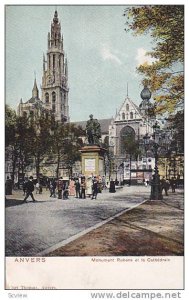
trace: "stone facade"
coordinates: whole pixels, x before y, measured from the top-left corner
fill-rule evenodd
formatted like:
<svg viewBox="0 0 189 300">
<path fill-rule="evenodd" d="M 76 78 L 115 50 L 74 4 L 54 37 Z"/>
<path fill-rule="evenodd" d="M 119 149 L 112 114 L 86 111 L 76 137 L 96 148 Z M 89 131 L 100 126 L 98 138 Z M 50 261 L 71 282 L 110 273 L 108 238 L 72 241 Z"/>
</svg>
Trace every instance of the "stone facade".
<svg viewBox="0 0 189 300">
<path fill-rule="evenodd" d="M 151 135 L 153 133 L 153 129 L 154 119 L 149 119 L 146 113 L 140 111 L 139 107 L 127 96 L 121 106 L 115 117 L 111 122 L 109 129 L 109 143 L 112 148 L 112 151 L 116 158 L 122 160 L 124 156 L 122 149 L 122 138 L 127 132 L 134 135 L 135 140 L 139 140 L 143 138 L 147 134 Z"/>
<path fill-rule="evenodd" d="M 55 115 L 55 119 L 58 121 L 69 121 L 69 117 L 68 94 L 69 91 L 68 86 L 68 71 L 67 58 L 65 58 L 65 53 L 63 47 L 63 37 L 61 34 L 61 26 L 59 22 L 57 11 L 55 11 L 53 21 L 51 24 L 51 32 L 48 33 L 48 42 L 47 59 L 43 58 L 43 67 L 42 88 L 41 86 L 42 92 L 42 98 L 46 109 L 51 109 Z"/>
</svg>

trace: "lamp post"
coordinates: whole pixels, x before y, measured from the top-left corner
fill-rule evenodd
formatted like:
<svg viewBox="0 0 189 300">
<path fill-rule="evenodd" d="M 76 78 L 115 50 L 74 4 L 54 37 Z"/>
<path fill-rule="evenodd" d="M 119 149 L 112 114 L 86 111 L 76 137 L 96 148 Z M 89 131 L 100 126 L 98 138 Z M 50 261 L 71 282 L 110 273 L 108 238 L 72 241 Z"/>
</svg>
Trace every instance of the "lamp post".
<svg viewBox="0 0 189 300">
<path fill-rule="evenodd" d="M 141 109 L 146 116 L 147 116 L 146 123 L 146 134 L 148 134 L 148 128 L 149 130 L 148 126 L 149 108 L 149 101 L 151 97 L 151 93 L 147 86 L 145 85 L 144 84 L 144 89 L 142 90 L 140 95 L 142 99 L 142 102 L 140 106 L 141 106 Z"/>
<path fill-rule="evenodd" d="M 154 132 L 153 137 L 153 145 L 152 145 L 154 152 L 155 161 L 155 165 L 153 179 L 151 185 L 151 192 L 150 199 L 153 200 L 161 200 L 163 199 L 161 186 L 160 181 L 158 166 L 158 157 L 159 139 L 159 130 L 160 128 L 157 122 L 156 122 L 153 127 Z"/>
</svg>

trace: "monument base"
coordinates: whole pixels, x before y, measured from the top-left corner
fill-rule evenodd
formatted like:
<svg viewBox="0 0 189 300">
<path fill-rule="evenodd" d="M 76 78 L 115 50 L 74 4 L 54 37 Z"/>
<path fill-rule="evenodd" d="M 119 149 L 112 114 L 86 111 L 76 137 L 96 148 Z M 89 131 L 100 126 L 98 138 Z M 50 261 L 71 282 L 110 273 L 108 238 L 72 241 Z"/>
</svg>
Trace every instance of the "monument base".
<svg viewBox="0 0 189 300">
<path fill-rule="evenodd" d="M 103 176 L 104 174 L 104 156 L 106 151 L 107 150 L 97 145 L 86 145 L 79 150 L 81 153 L 82 170 L 82 174 L 85 176 L 99 176 L 97 175 Z"/>
</svg>

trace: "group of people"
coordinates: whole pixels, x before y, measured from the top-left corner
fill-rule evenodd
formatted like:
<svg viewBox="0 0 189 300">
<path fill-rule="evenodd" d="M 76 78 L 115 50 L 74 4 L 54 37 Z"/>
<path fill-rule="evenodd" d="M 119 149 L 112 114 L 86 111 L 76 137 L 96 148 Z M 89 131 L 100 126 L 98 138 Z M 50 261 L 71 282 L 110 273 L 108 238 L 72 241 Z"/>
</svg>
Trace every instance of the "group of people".
<svg viewBox="0 0 189 300">
<path fill-rule="evenodd" d="M 54 179 L 51 179 L 48 185 L 49 187 L 50 193 L 50 197 L 54 197 L 58 196 L 58 199 L 68 199 L 69 196 L 73 196 L 76 198 L 84 199 L 88 197 L 92 199 L 96 199 L 97 198 L 97 194 L 102 191 L 104 185 L 100 177 L 94 176 L 95 177 L 91 176 L 86 177 L 84 176 L 80 176 L 82 177 L 72 178 L 69 180 L 65 180 L 61 177 L 57 180 L 53 178 Z"/>
<path fill-rule="evenodd" d="M 172 177 L 170 180 L 166 179 L 165 178 L 164 176 L 160 181 L 162 192 L 164 191 L 166 196 L 168 196 L 168 191 L 171 186 L 172 193 L 175 193 L 175 191 L 177 183 L 176 178 Z"/>
</svg>

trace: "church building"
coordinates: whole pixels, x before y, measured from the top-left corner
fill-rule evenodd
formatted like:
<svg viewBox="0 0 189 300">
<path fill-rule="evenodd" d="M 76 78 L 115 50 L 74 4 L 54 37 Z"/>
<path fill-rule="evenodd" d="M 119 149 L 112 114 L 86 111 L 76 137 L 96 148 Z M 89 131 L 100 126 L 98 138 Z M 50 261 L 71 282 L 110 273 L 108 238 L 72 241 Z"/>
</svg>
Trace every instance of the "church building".
<svg viewBox="0 0 189 300">
<path fill-rule="evenodd" d="M 55 117 L 55 120 L 62 122 L 69 122 L 69 115 L 68 94 L 69 90 L 68 85 L 68 68 L 67 59 L 63 47 L 63 35 L 61 35 L 61 26 L 58 17 L 57 11 L 55 11 L 53 20 L 51 24 L 51 30 L 48 34 L 48 47 L 46 57 L 43 54 L 43 70 L 42 83 L 41 87 L 42 93 L 41 99 L 40 101 L 38 88 L 37 85 L 35 77 L 32 93 L 32 98 L 27 101 L 24 104 L 21 98 L 17 112 L 19 116 L 25 115 L 28 117 L 31 115 L 35 115 L 37 108 L 38 113 L 43 111 L 53 113 Z"/>
</svg>

